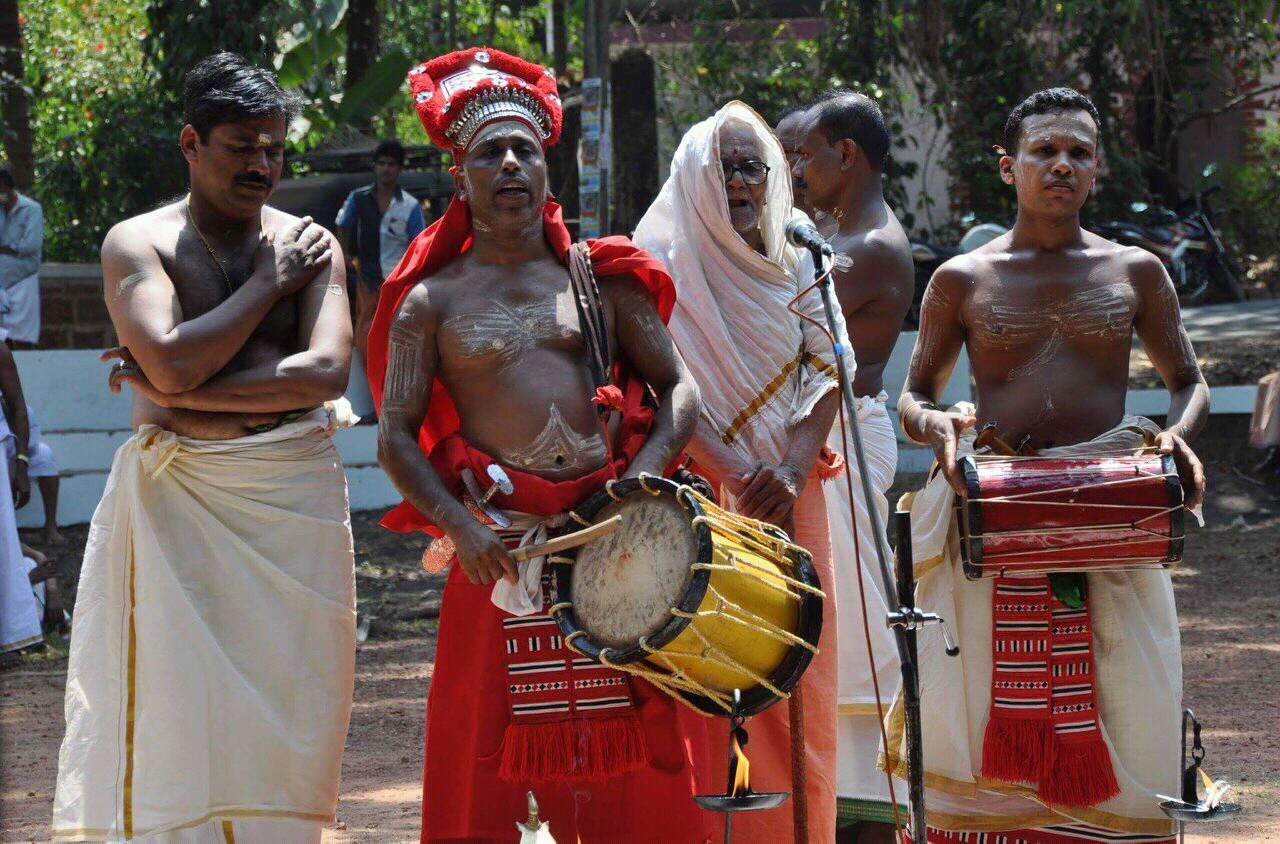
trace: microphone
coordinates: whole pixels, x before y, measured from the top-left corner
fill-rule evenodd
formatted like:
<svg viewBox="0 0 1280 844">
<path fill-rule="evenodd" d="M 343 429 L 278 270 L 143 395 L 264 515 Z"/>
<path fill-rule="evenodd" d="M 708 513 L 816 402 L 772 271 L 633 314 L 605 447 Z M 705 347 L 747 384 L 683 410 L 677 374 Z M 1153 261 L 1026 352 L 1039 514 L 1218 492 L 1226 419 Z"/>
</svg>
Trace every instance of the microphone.
<svg viewBox="0 0 1280 844">
<path fill-rule="evenodd" d="M 789 242 L 797 247 L 807 249 L 817 258 L 824 256 L 831 257 L 835 254 L 829 243 L 820 235 L 815 227 L 808 218 L 801 214 L 792 218 L 786 225 L 785 233 Z"/>
</svg>

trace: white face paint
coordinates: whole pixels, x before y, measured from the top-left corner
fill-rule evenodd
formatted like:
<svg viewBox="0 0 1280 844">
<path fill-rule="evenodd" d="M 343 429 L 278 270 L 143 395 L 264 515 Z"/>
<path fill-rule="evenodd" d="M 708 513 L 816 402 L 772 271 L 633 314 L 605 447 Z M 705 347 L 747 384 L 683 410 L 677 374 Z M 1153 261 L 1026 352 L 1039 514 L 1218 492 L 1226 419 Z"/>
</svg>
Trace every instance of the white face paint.
<svg viewBox="0 0 1280 844">
<path fill-rule="evenodd" d="M 548 421 L 540 434 L 526 447 L 503 454 L 503 462 L 528 471 L 593 470 L 604 464 L 607 457 L 607 450 L 602 436 L 598 434 L 583 436 L 568 426 L 556 405 L 551 404 Z"/>
</svg>

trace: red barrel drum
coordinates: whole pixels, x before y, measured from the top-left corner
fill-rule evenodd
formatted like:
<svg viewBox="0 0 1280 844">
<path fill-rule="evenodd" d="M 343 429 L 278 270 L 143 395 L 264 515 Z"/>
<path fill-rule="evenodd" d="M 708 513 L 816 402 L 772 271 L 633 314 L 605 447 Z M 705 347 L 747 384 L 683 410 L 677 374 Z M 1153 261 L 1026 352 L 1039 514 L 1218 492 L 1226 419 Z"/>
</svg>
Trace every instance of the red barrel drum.
<svg viewBox="0 0 1280 844">
<path fill-rule="evenodd" d="M 1039 573 L 1164 567 L 1181 560 L 1183 548 L 1183 490 L 1171 455 L 1148 454 L 1135 456 L 1072 457 L 1068 458 L 974 455 L 961 462 L 969 495 L 959 499 L 961 552 L 965 575 L 971 579 L 1021 573 Z"/>
</svg>

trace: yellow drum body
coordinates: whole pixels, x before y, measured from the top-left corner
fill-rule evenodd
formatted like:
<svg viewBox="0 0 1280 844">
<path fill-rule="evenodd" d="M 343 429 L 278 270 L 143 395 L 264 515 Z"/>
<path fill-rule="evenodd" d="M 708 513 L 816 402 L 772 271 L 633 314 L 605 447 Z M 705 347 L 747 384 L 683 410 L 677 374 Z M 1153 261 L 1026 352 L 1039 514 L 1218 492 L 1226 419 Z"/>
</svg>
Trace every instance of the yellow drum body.
<svg viewBox="0 0 1280 844">
<path fill-rule="evenodd" d="M 640 676 L 708 713 L 728 714 L 735 690 L 742 692 L 741 714 L 750 715 L 785 697 L 817 650 L 823 595 L 808 554 L 775 528 L 722 510 L 687 487 L 649 477 L 616 482 L 576 509 L 576 522 L 589 524 L 620 515 L 621 528 L 562 556 L 552 556 L 552 610 L 571 647 L 592 658 Z"/>
<path fill-rule="evenodd" d="M 799 606 L 789 595 L 781 568 L 776 560 L 738 545 L 731 538 L 714 537 L 713 561 L 720 566 L 732 566 L 733 571 L 712 569 L 709 588 L 698 607 L 698 614 L 661 654 L 689 675 L 710 688 L 726 693 L 755 686 L 759 677 L 769 677 L 777 670 L 793 645 L 736 620 L 736 616 L 726 614 L 726 601 L 746 609 L 772 627 L 784 631 L 798 630 Z M 745 668 L 746 672 L 706 658 L 704 641 L 712 642 Z"/>
</svg>

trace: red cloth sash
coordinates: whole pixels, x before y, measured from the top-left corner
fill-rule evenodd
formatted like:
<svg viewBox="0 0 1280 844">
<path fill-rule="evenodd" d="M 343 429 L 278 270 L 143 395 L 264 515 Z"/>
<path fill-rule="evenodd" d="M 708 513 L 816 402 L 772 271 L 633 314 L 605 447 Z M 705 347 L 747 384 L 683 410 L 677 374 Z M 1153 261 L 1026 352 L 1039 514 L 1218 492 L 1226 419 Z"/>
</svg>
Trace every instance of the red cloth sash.
<svg viewBox="0 0 1280 844">
<path fill-rule="evenodd" d="M 1092 629 L 1087 600 L 1083 609 L 1073 609 L 1061 603 L 1053 593 L 1048 575 L 996 577 L 993 594 L 993 658 L 991 707 L 983 744 L 982 773 L 987 777 L 1008 782 L 1032 783 L 1046 803 L 1067 806 L 1090 806 L 1104 801 L 1120 793 L 1108 749 L 1099 728 L 1094 686 Z"/>
</svg>

